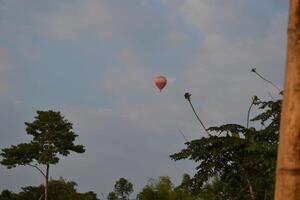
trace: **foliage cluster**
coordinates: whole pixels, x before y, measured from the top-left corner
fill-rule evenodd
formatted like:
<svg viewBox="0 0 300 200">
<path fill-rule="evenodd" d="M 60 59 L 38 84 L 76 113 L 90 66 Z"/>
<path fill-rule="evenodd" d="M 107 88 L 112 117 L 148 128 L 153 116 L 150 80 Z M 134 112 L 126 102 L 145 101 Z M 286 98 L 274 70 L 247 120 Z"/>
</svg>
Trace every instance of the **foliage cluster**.
<svg viewBox="0 0 300 200">
<path fill-rule="evenodd" d="M 184 173 L 183 177 L 182 182 L 179 186 L 175 187 L 173 185 L 169 177 L 165 176 L 162 176 L 157 180 L 150 179 L 147 184 L 137 196 L 137 200 L 192 200 L 194 199 L 191 193 L 190 188 L 190 176 Z"/>
<path fill-rule="evenodd" d="M 71 181 L 67 181 L 61 178 L 62 179 L 56 180 L 50 180 L 49 183 L 49 200 L 99 200 L 94 192 L 90 191 L 91 192 L 81 193 L 77 192 L 76 188 L 77 184 L 76 183 Z M 37 186 L 33 186 L 23 187 L 21 192 L 17 193 L 12 192 L 4 189 L 0 195 L 0 200 L 38 200 L 43 198 L 44 192 L 44 185 L 41 185 Z"/>
<path fill-rule="evenodd" d="M 131 182 L 130 182 L 126 179 L 122 177 L 118 180 L 116 182 L 114 186 L 114 191 L 110 192 L 108 195 L 107 199 L 110 200 L 129 200 L 129 197 L 130 195 L 133 191 L 133 186 Z"/>
<path fill-rule="evenodd" d="M 259 109 L 262 112 L 255 117 L 250 121 L 257 122 L 256 126 L 248 128 L 238 124 L 227 124 L 216 127 L 212 127 L 208 129 L 212 133 L 208 137 L 204 137 L 186 143 L 186 147 L 179 152 L 170 156 L 175 160 L 189 159 L 197 163 L 196 172 L 195 176 L 192 178 L 191 187 L 194 194 L 205 199 L 217 200 L 222 199 L 273 199 L 274 194 L 275 170 L 278 140 L 281 104 L 281 100 L 271 101 L 261 101 L 257 99 L 254 103 Z"/>
<path fill-rule="evenodd" d="M 54 165 L 58 163 L 59 159 L 58 155 L 66 156 L 72 151 L 79 153 L 83 153 L 85 151 L 83 146 L 74 144 L 75 139 L 77 136 L 72 130 L 72 124 L 65 119 L 60 113 L 61 112 L 47 111 L 37 111 L 37 115 L 32 123 L 25 122 L 27 134 L 33 136 L 32 140 L 28 143 L 23 143 L 16 145 L 12 145 L 11 147 L 2 149 L 2 153 L 0 154 L 3 158 L 0 163 L 8 168 L 12 168 L 18 165 L 36 165 L 34 164 L 50 165 L 50 164 Z"/>
</svg>

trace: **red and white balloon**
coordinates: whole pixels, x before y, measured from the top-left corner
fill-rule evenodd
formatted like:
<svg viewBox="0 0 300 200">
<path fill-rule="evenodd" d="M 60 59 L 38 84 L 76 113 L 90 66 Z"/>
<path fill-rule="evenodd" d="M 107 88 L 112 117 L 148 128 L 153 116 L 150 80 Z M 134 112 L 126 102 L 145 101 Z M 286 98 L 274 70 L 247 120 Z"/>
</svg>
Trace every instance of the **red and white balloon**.
<svg viewBox="0 0 300 200">
<path fill-rule="evenodd" d="M 167 82 L 167 78 L 165 76 L 159 75 L 160 76 L 156 76 L 155 79 L 155 83 L 156 87 L 160 90 L 160 93 L 165 86 L 166 86 Z"/>
</svg>

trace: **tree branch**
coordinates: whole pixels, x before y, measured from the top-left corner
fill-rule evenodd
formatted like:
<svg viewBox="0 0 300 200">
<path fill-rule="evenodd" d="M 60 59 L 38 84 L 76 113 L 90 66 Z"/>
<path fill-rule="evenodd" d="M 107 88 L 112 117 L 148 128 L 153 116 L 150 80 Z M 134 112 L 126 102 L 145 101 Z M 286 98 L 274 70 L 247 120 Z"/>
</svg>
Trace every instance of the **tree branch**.
<svg viewBox="0 0 300 200">
<path fill-rule="evenodd" d="M 252 72 L 256 74 L 258 76 L 263 80 L 269 83 L 280 92 L 278 93 L 281 94 L 282 90 L 276 85 L 271 81 L 265 78 L 256 71 L 256 68 L 252 68 L 251 71 Z"/>
<path fill-rule="evenodd" d="M 251 104 L 248 110 L 247 117 L 247 126 L 246 126 L 248 129 L 249 125 L 250 112 L 253 105 L 259 101 L 257 100 L 259 100 L 257 96 L 253 96 L 252 99 Z"/>
<path fill-rule="evenodd" d="M 252 107 L 254 103 L 253 101 L 252 101 L 250 106 L 248 110 L 247 117 L 247 124 L 246 128 L 250 127 L 249 126 L 249 124 L 250 112 Z"/>
<path fill-rule="evenodd" d="M 200 118 L 196 112 L 190 98 L 191 96 L 191 94 L 189 93 L 185 93 L 185 96 L 184 94 L 186 101 L 187 99 L 196 117 L 205 131 L 208 136 L 211 136 L 207 130 L 207 129 L 204 125 Z"/>
<path fill-rule="evenodd" d="M 246 179 L 250 195 L 252 199 L 253 200 L 255 200 L 255 198 L 252 184 L 247 175 L 246 171 L 242 165 L 241 164 L 240 162 L 241 170 L 242 174 L 244 174 L 244 176 Z"/>
<path fill-rule="evenodd" d="M 38 167 L 36 165 L 28 164 L 27 165 L 37 169 L 44 177 L 45 179 L 46 177 L 46 176 L 44 172 Z"/>
<path fill-rule="evenodd" d="M 40 200 L 41 200 L 44 195 L 45 194 L 42 194 L 39 199 Z"/>
</svg>

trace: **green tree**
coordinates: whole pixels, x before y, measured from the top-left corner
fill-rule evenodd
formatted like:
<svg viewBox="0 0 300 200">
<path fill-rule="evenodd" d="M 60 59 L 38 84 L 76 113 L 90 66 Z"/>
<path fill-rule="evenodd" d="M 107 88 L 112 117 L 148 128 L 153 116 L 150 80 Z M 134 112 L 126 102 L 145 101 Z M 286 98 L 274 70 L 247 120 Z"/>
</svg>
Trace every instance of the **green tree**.
<svg viewBox="0 0 300 200">
<path fill-rule="evenodd" d="M 58 179 L 60 180 L 50 180 L 49 183 L 48 188 L 49 186 L 49 192 L 48 196 L 49 200 L 98 200 L 97 195 L 93 192 L 92 191 L 85 193 L 78 193 L 76 189 L 77 184 L 75 182 L 71 181 L 67 181 L 62 178 Z M 44 186 L 45 185 L 40 185 L 38 186 L 33 186 L 23 187 L 21 192 L 18 195 L 18 199 L 16 200 L 24 200 L 35 199 L 37 200 L 42 198 L 41 194 L 43 194 Z"/>
<path fill-rule="evenodd" d="M 191 193 L 191 179 L 190 175 L 186 174 L 183 174 L 182 178 L 182 182 L 181 183 L 176 189 L 184 191 L 186 193 Z"/>
<path fill-rule="evenodd" d="M 197 163 L 196 172 L 195 176 L 191 179 L 191 188 L 194 194 L 210 196 L 208 199 L 234 199 L 273 199 L 274 193 L 275 171 L 275 167 L 277 151 L 279 126 L 281 105 L 281 100 L 264 102 L 257 99 L 253 103 L 261 110 L 260 114 L 250 121 L 259 123 L 254 127 L 249 128 L 236 124 L 227 124 L 217 127 L 212 127 L 207 130 L 216 135 L 209 134 L 208 137 L 204 137 L 186 143 L 186 147 L 178 153 L 171 155 L 171 158 L 175 160 L 190 159 Z"/>
<path fill-rule="evenodd" d="M 159 177 L 159 179 L 158 180 L 154 180 L 152 179 L 148 181 L 148 183 L 137 196 L 137 200 L 193 200 L 195 199 L 192 195 L 188 190 L 188 187 L 186 187 L 188 175 L 184 175 L 183 178 L 182 182 L 179 186 L 174 188 L 174 187 L 169 177 L 165 176 Z"/>
<path fill-rule="evenodd" d="M 3 190 L 0 195 L 0 200 L 17 200 L 17 194 L 14 193 L 8 190 Z"/>
<path fill-rule="evenodd" d="M 13 145 L 9 148 L 4 148 L 1 153 L 2 159 L 0 163 L 8 168 L 13 168 L 20 165 L 29 166 L 33 167 L 41 173 L 45 180 L 44 197 L 45 200 L 48 200 L 48 191 L 49 171 L 50 165 L 56 165 L 59 161 L 59 155 L 66 156 L 72 151 L 79 153 L 84 153 L 85 151 L 84 146 L 80 145 L 75 145 L 74 142 L 77 136 L 72 130 L 72 124 L 65 119 L 60 113 L 61 112 L 47 111 L 37 111 L 37 115 L 32 123 L 25 122 L 27 134 L 31 135 L 34 138 L 28 143 L 22 143 L 17 145 Z M 42 170 L 41 165 L 45 166 L 45 170 Z"/>
<path fill-rule="evenodd" d="M 116 182 L 114 186 L 114 191 L 109 193 L 108 197 L 106 197 L 110 200 L 116 200 L 114 199 L 121 200 L 128 200 L 130 195 L 133 191 L 133 187 L 132 183 L 128 181 L 128 180 L 123 177 L 116 181 Z"/>
<path fill-rule="evenodd" d="M 118 197 L 116 193 L 114 192 L 110 192 L 107 197 L 108 200 L 118 200 Z"/>
<path fill-rule="evenodd" d="M 44 187 L 45 186 L 41 185 L 37 187 L 35 186 L 31 186 L 23 187 L 21 192 L 18 195 L 18 200 L 22 200 L 33 199 L 41 200 L 44 196 L 43 191 L 44 191 Z M 50 200 L 50 197 L 49 198 Z"/>
<path fill-rule="evenodd" d="M 226 183 L 222 182 L 219 177 L 213 177 L 208 183 L 204 185 L 199 194 L 200 199 L 209 200 L 219 200 L 230 199 L 226 191 Z"/>
<path fill-rule="evenodd" d="M 91 191 L 84 193 L 78 193 L 76 194 L 76 198 L 71 200 L 100 200 L 97 198 L 97 194 Z"/>
</svg>

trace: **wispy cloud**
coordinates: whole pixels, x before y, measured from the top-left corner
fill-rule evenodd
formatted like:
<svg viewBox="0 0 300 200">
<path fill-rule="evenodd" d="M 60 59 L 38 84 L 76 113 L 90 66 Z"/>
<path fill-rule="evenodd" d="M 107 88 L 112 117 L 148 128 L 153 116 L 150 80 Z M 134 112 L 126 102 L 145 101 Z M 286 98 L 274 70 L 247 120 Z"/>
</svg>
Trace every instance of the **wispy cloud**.
<svg viewBox="0 0 300 200">
<path fill-rule="evenodd" d="M 118 57 L 116 58 L 117 62 L 116 66 L 108 66 L 104 71 L 104 72 L 100 78 L 99 84 L 99 88 L 104 90 L 106 92 L 115 94 L 119 95 L 127 96 L 131 94 L 138 94 L 143 95 L 147 90 L 149 93 L 150 86 L 149 88 L 150 81 L 152 81 L 151 73 L 145 68 L 144 64 L 136 54 L 128 49 L 125 51 L 120 53 Z"/>
</svg>

